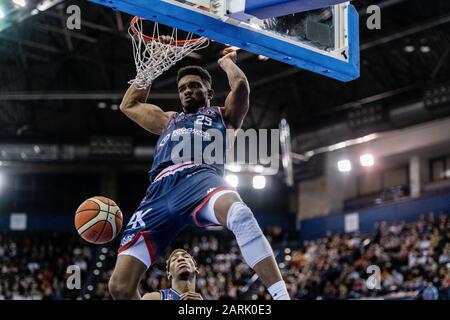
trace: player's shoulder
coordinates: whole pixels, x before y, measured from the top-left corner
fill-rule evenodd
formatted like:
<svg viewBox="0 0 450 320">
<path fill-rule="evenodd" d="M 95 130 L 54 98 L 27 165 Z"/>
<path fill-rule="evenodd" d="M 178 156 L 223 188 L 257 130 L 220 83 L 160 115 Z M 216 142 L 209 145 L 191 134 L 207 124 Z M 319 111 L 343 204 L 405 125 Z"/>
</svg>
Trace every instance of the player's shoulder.
<svg viewBox="0 0 450 320">
<path fill-rule="evenodd" d="M 177 116 L 178 112 L 174 111 L 167 111 L 169 112 L 165 112 L 165 113 L 170 119 Z"/>
<path fill-rule="evenodd" d="M 168 118 L 169 120 L 167 124 L 168 126 L 172 123 L 179 118 L 180 114 L 179 112 L 171 111 L 172 112 L 167 112 Z"/>
<path fill-rule="evenodd" d="M 223 110 L 223 108 L 219 106 L 212 106 L 208 107 L 204 107 L 200 108 L 198 112 L 205 115 L 211 115 L 222 114 Z"/>
</svg>

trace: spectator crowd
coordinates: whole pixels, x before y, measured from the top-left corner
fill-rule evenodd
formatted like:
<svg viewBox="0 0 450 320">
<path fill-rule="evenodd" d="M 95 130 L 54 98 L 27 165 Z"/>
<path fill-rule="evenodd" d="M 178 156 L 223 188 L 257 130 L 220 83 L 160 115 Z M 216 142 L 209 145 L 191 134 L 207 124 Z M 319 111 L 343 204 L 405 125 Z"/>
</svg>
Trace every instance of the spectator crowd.
<svg viewBox="0 0 450 320">
<path fill-rule="evenodd" d="M 274 249 L 282 274 L 292 298 L 301 300 L 318 299 L 365 299 L 369 298 L 450 300 L 450 220 L 448 214 L 435 215 L 430 214 L 413 223 L 399 223 L 391 225 L 379 223 L 372 234 L 330 234 L 324 238 L 303 243 L 287 242 L 280 227 L 273 227 L 265 231 Z M 34 234 L 7 233 L 0 235 L 0 299 L 111 299 L 107 286 L 116 257 L 114 244 L 101 250 L 109 253 L 102 256 L 100 265 L 97 256 L 98 248 L 84 243 L 76 236 L 53 233 L 48 235 Z M 243 299 L 270 299 L 269 295 L 251 269 L 243 262 L 236 242 L 228 231 L 189 231 L 182 234 L 169 249 L 184 248 L 194 256 L 198 264 L 197 291 L 206 299 L 234 300 Z M 141 292 L 156 291 L 170 286 L 165 269 L 165 260 L 161 257 L 147 273 L 141 284 Z M 81 273 L 82 289 L 67 289 L 67 281 L 70 276 L 66 271 L 69 265 L 77 265 Z"/>
</svg>

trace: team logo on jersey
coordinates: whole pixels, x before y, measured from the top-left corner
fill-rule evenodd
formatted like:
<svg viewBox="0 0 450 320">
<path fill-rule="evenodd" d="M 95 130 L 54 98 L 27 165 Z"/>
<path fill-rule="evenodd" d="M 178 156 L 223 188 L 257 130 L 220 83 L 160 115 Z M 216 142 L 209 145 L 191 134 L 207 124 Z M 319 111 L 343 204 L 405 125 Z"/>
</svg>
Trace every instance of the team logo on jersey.
<svg viewBox="0 0 450 320">
<path fill-rule="evenodd" d="M 123 237 L 122 241 L 121 239 L 121 243 L 120 245 L 121 247 L 124 246 L 130 242 L 131 242 L 134 237 L 134 234 L 130 234 L 128 235 Z"/>
<path fill-rule="evenodd" d="M 159 145 L 160 147 L 164 146 L 169 139 L 171 135 L 171 133 L 170 133 L 166 135 L 161 141 Z"/>
<path fill-rule="evenodd" d="M 212 116 L 216 114 L 214 109 L 212 108 L 203 108 L 198 112 L 205 115 L 207 115 Z"/>
</svg>

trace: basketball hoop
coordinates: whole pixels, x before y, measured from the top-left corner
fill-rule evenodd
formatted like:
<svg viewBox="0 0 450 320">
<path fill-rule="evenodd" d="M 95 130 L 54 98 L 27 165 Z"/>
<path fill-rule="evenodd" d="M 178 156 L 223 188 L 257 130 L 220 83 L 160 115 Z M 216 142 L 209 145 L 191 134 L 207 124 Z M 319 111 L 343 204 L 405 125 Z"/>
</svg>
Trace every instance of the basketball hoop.
<svg viewBox="0 0 450 320">
<path fill-rule="evenodd" d="M 134 85 L 137 89 L 145 89 L 150 86 L 154 79 L 155 79 L 168 69 L 193 51 L 203 49 L 209 45 L 209 41 L 206 37 L 194 38 L 192 33 L 187 34 L 186 39 L 180 40 L 178 37 L 178 30 L 174 27 L 170 36 L 161 36 L 159 32 L 159 26 L 157 22 L 154 23 L 152 36 L 145 35 L 143 31 L 143 18 L 138 17 L 134 17 L 131 22 L 128 32 L 132 39 L 133 48 L 133 52 L 136 68 L 136 78 L 129 81 L 129 83 Z"/>
</svg>

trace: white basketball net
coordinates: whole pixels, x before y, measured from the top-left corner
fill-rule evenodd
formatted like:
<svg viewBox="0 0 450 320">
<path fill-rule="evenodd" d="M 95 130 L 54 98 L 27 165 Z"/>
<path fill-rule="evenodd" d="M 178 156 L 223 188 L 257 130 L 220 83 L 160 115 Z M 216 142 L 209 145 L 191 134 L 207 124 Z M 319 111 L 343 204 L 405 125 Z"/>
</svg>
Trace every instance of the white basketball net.
<svg viewBox="0 0 450 320">
<path fill-rule="evenodd" d="M 133 51 L 136 68 L 136 78 L 129 81 L 129 83 L 134 85 L 138 89 L 147 89 L 155 79 L 168 69 L 193 51 L 203 49 L 209 45 L 208 38 L 203 38 L 193 39 L 193 33 L 188 33 L 187 38 L 179 41 L 177 28 L 173 28 L 170 38 L 170 43 L 165 43 L 160 41 L 159 27 L 158 23 L 154 22 L 153 33 L 151 37 L 144 35 L 142 19 L 138 18 L 135 23 L 131 25 L 128 31 L 132 39 L 133 47 Z"/>
</svg>

